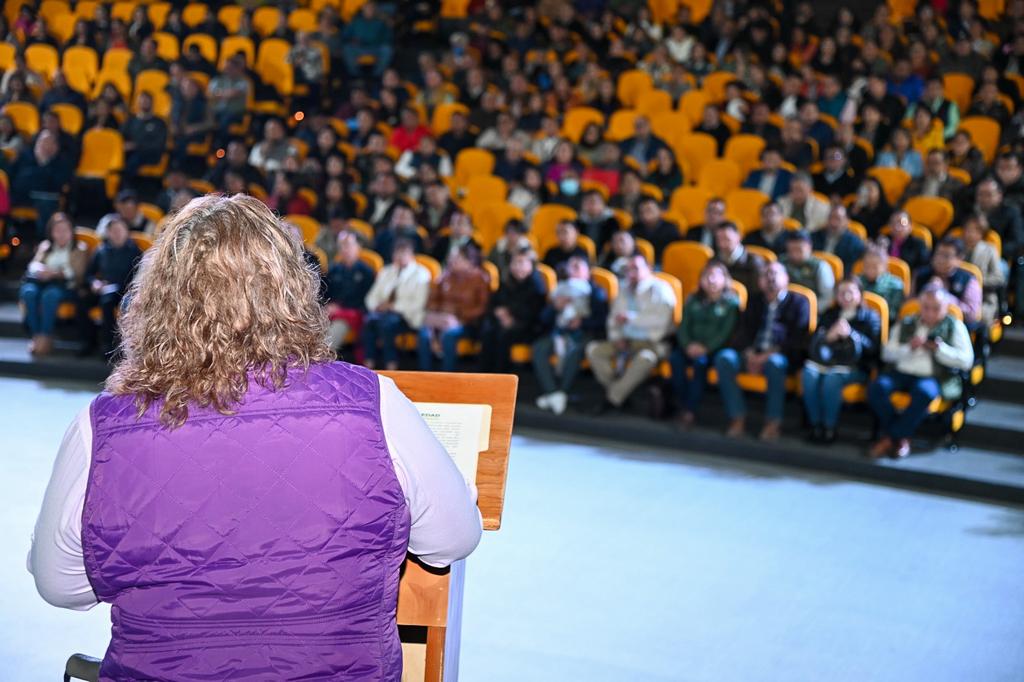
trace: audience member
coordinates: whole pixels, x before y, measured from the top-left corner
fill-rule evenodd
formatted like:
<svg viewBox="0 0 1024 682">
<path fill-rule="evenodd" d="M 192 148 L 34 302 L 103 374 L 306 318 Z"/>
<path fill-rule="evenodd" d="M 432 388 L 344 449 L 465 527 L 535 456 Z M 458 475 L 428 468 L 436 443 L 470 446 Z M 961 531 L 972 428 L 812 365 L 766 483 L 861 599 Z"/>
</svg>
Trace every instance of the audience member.
<svg viewBox="0 0 1024 682">
<path fill-rule="evenodd" d="M 399 360 L 396 339 L 401 334 L 410 332 L 417 333 L 424 321 L 426 307 L 431 285 L 431 273 L 427 268 L 416 262 L 413 242 L 403 239 L 395 240 L 392 253 L 392 261 L 379 271 L 365 299 L 366 314 L 363 321 L 362 338 L 364 353 L 364 364 L 371 369 L 382 367 L 389 370 L 398 370 Z"/>
<path fill-rule="evenodd" d="M 861 238 L 850 230 L 846 208 L 841 204 L 834 204 L 831 209 L 825 228 L 816 232 L 812 236 L 812 246 L 814 250 L 832 254 L 836 256 L 843 262 L 843 273 L 851 273 L 855 263 L 864 255 L 865 245 Z"/>
<path fill-rule="evenodd" d="M 105 357 L 110 357 L 116 346 L 116 313 L 133 279 L 142 254 L 141 248 L 130 238 L 129 226 L 120 218 L 114 218 L 108 222 L 106 237 L 101 245 L 93 252 L 84 273 L 84 285 L 77 300 L 77 316 L 82 345 L 79 351 L 80 356 L 92 355 L 96 349 L 96 327 L 90 316 L 93 307 L 100 306 L 101 316 L 99 344 L 101 352 Z"/>
<path fill-rule="evenodd" d="M 686 240 L 698 242 L 710 248 L 714 248 L 715 242 L 715 230 L 725 219 L 725 201 L 717 197 L 709 199 L 705 206 L 703 223 L 689 228 L 685 235 Z"/>
<path fill-rule="evenodd" d="M 116 195 L 114 205 L 115 211 L 102 217 L 97 224 L 96 233 L 101 237 L 106 237 L 107 228 L 112 220 L 122 220 L 132 232 L 152 235 L 155 230 L 155 224 L 140 210 L 137 192 L 131 189 L 123 189 Z"/>
<path fill-rule="evenodd" d="M 761 207 L 761 227 L 747 234 L 743 241 L 744 245 L 766 248 L 782 256 L 785 252 L 785 238 L 786 234 L 785 217 L 779 204 L 774 201 L 769 201 Z"/>
<path fill-rule="evenodd" d="M 948 235 L 938 243 L 933 251 L 930 264 L 920 269 L 915 279 L 914 291 L 919 292 L 930 286 L 943 288 L 948 294 L 949 303 L 957 305 L 963 314 L 963 319 L 969 330 L 978 324 L 981 318 L 982 296 L 982 285 L 973 274 L 960 267 L 964 254 L 964 243 L 959 239 Z"/>
<path fill-rule="evenodd" d="M 49 238 L 40 242 L 33 258 L 29 264 L 20 288 L 19 299 L 24 308 L 24 324 L 30 336 L 29 351 L 32 355 L 46 356 L 53 350 L 53 335 L 60 303 L 73 301 L 86 268 L 88 257 L 85 247 L 76 240 L 72 220 L 65 213 L 55 213 L 48 219 L 47 230 Z"/>
<path fill-rule="evenodd" d="M 906 211 L 895 211 L 889 221 L 889 231 L 887 235 L 889 239 L 889 255 L 903 260 L 910 268 L 912 273 L 923 267 L 928 263 L 930 256 L 928 247 L 923 240 L 913 234 L 913 225 L 909 215 Z"/>
<path fill-rule="evenodd" d="M 374 283 L 375 275 L 374 270 L 360 258 L 360 244 L 355 234 L 348 231 L 342 231 L 338 233 L 336 253 L 327 270 L 327 301 L 326 312 L 330 323 L 328 334 L 328 343 L 333 350 L 339 351 L 349 338 L 360 339 L 366 308 L 366 299 Z M 355 358 L 357 362 L 364 360 L 360 345 L 356 344 Z"/>
<path fill-rule="evenodd" d="M 482 372 L 508 372 L 510 368 L 510 354 L 513 344 L 532 344 L 540 332 L 540 320 L 547 296 L 547 287 L 543 277 L 536 269 L 536 255 L 530 247 L 514 253 L 511 258 L 507 274 L 502 278 L 497 289 L 490 298 L 489 309 L 482 326 L 480 363 Z"/>
<path fill-rule="evenodd" d="M 743 245 L 738 227 L 734 222 L 726 220 L 718 225 L 715 231 L 715 257 L 726 266 L 731 279 L 739 283 L 748 291 L 756 289 L 765 264 L 764 259 L 758 255 L 750 253 Z"/>
<path fill-rule="evenodd" d="M 751 171 L 748 175 L 743 185 L 744 187 L 758 190 L 769 196 L 772 200 L 776 201 L 788 194 L 793 173 L 782 167 L 783 157 L 779 149 L 772 147 L 766 147 L 760 154 L 760 167 Z"/>
<path fill-rule="evenodd" d="M 883 239 L 879 242 L 874 242 L 869 244 L 866 249 L 862 261 L 862 271 L 858 279 L 862 291 L 876 294 L 883 298 L 887 303 L 890 322 L 894 321 L 897 317 L 909 284 L 905 287 L 903 280 L 892 273 L 888 270 L 890 256 L 887 247 L 887 240 Z"/>
<path fill-rule="evenodd" d="M 792 218 L 797 221 L 809 232 L 814 232 L 824 226 L 828 219 L 830 206 L 828 202 L 821 199 L 813 194 L 813 182 L 811 176 L 806 173 L 798 173 L 792 179 L 789 193 L 778 201 L 785 217 Z"/>
<path fill-rule="evenodd" d="M 576 224 L 569 220 L 563 220 L 556 226 L 556 243 L 544 252 L 543 263 L 557 272 L 561 270 L 563 265 L 572 257 L 581 257 L 589 260 L 589 254 L 579 241 L 580 234 Z"/>
<path fill-rule="evenodd" d="M 482 316 L 486 313 L 490 292 L 486 273 L 481 269 L 479 249 L 472 245 L 467 244 L 449 256 L 446 266 L 440 278 L 432 285 L 424 319 L 419 331 L 417 350 L 420 370 L 432 370 L 436 358 L 441 358 L 441 371 L 455 371 L 458 358 L 458 343 L 461 339 L 477 335 Z"/>
<path fill-rule="evenodd" d="M 803 230 L 793 230 L 786 235 L 786 253 L 782 260 L 785 266 L 790 282 L 808 288 L 815 294 L 819 306 L 823 309 L 831 305 L 834 294 L 835 274 L 827 262 L 814 256 L 812 250 L 812 236 Z"/>
<path fill-rule="evenodd" d="M 981 319 L 986 325 L 990 325 L 998 314 L 1001 302 L 1005 296 L 1008 268 L 1000 258 L 996 248 L 983 238 L 988 228 L 981 216 L 974 215 L 967 218 L 964 222 L 962 236 L 964 247 L 964 260 L 978 267 L 982 274 L 983 293 Z"/>
</svg>

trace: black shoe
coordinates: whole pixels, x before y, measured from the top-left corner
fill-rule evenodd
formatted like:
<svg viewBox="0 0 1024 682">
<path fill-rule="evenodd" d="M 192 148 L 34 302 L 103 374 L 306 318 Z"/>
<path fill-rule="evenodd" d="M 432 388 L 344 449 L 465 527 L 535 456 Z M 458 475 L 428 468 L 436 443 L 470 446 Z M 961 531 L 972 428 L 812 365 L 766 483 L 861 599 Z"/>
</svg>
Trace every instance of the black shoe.
<svg viewBox="0 0 1024 682">
<path fill-rule="evenodd" d="M 660 386 L 651 384 L 648 388 L 648 402 L 649 416 L 655 420 L 661 420 L 667 418 L 667 404 L 664 392 Z"/>
<path fill-rule="evenodd" d="M 837 437 L 837 430 L 834 428 L 824 428 L 822 434 L 821 442 L 828 445 L 832 444 L 836 441 Z"/>
<path fill-rule="evenodd" d="M 808 440 L 812 443 L 818 443 L 822 442 L 823 438 L 824 431 L 823 427 L 819 425 L 812 426 L 808 436 Z"/>
<path fill-rule="evenodd" d="M 593 416 L 601 416 L 617 408 L 616 406 L 606 399 L 603 399 L 600 404 L 595 407 L 592 411 Z"/>
</svg>

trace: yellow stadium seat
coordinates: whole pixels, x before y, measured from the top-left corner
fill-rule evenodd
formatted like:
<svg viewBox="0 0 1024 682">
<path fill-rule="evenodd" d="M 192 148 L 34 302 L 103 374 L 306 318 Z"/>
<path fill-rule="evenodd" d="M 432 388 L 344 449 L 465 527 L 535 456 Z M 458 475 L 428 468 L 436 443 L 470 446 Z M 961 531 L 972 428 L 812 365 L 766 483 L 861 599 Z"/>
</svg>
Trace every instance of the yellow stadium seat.
<svg viewBox="0 0 1024 682">
<path fill-rule="evenodd" d="M 763 259 L 766 263 L 775 262 L 778 260 L 778 255 L 772 250 L 770 248 L 753 245 L 744 246 L 748 252 L 752 254 L 757 255 Z"/>
<path fill-rule="evenodd" d="M 471 217 L 482 245 L 489 250 L 501 238 L 506 224 L 513 219 L 521 221 L 525 218 L 523 212 L 518 206 L 505 202 L 483 204 L 475 207 L 471 211 Z"/>
<path fill-rule="evenodd" d="M 650 118 L 652 132 L 671 146 L 678 137 L 690 133 L 692 128 L 689 118 L 685 113 L 677 111 L 663 111 L 651 115 Z"/>
<path fill-rule="evenodd" d="M 746 286 L 735 280 L 730 280 L 730 286 L 739 304 L 739 308 L 741 311 L 745 310 L 749 296 Z"/>
<path fill-rule="evenodd" d="M 954 209 L 952 203 L 945 198 L 937 197 L 916 196 L 911 198 L 905 203 L 904 208 L 910 216 L 913 222 L 921 224 L 928 228 L 935 237 L 941 237 L 951 225 L 954 217 Z"/>
<path fill-rule="evenodd" d="M 62 61 L 62 70 L 67 78 L 69 74 L 73 72 L 82 74 L 91 87 L 99 71 L 99 58 L 95 50 L 91 47 L 74 45 L 65 49 Z"/>
<path fill-rule="evenodd" d="M 278 38 L 268 38 L 261 42 L 257 52 L 256 71 L 266 82 L 274 85 L 280 95 L 285 96 L 290 95 L 293 89 L 294 79 L 292 67 L 286 59 L 291 47 L 288 42 Z"/>
<path fill-rule="evenodd" d="M 673 314 L 673 324 L 677 325 L 681 322 L 685 297 L 684 289 L 681 282 L 677 277 L 667 271 L 655 272 L 655 276 L 670 285 L 675 295 L 675 304 Z"/>
<path fill-rule="evenodd" d="M 258 7 L 253 13 L 252 18 L 252 26 L 261 36 L 265 37 L 274 32 L 281 18 L 281 11 L 278 7 L 271 5 Z"/>
<path fill-rule="evenodd" d="M 605 138 L 611 141 L 620 142 L 633 136 L 635 120 L 638 115 L 636 111 L 629 109 L 621 109 L 612 113 L 608 122 L 608 126 L 605 134 Z"/>
<path fill-rule="evenodd" d="M 742 177 L 740 168 L 735 162 L 728 159 L 713 159 L 703 165 L 698 175 L 698 185 L 719 196 L 724 196 L 742 185 Z"/>
<path fill-rule="evenodd" d="M 47 26 L 51 25 L 56 17 L 65 14 L 71 14 L 72 12 L 69 3 L 62 0 L 44 0 L 40 3 L 37 15 L 44 20 Z"/>
<path fill-rule="evenodd" d="M 130 0 L 120 0 L 111 4 L 110 11 L 110 15 L 112 19 L 119 19 L 125 23 L 130 24 L 132 20 L 132 15 L 137 3 Z"/>
<path fill-rule="evenodd" d="M 587 126 L 593 123 L 600 127 L 604 126 L 604 115 L 596 109 L 589 107 L 574 107 L 567 110 L 564 117 L 562 128 L 562 135 L 575 143 L 579 141 L 583 132 Z"/>
<path fill-rule="evenodd" d="M 251 68 L 255 60 L 255 47 L 252 39 L 246 36 L 230 35 L 221 40 L 220 51 L 220 59 L 218 68 L 223 69 L 228 59 L 236 54 L 240 52 L 244 54 L 247 67 Z"/>
<path fill-rule="evenodd" d="M 151 35 L 157 45 L 157 55 L 170 63 L 176 61 L 180 58 L 180 44 L 178 39 L 175 35 L 164 32 L 157 32 Z"/>
<path fill-rule="evenodd" d="M 320 230 L 320 223 L 314 218 L 307 215 L 293 214 L 289 214 L 282 217 L 285 222 L 293 225 L 299 229 L 302 235 L 304 244 L 313 244 Z"/>
<path fill-rule="evenodd" d="M 76 17 L 90 21 L 94 20 L 96 9 L 99 4 L 98 0 L 79 0 L 75 5 L 74 13 Z"/>
<path fill-rule="evenodd" d="M 10 117 L 17 131 L 22 135 L 29 138 L 34 136 L 38 132 L 40 123 L 40 117 L 39 112 L 34 104 L 27 102 L 11 102 L 3 107 L 2 113 Z"/>
<path fill-rule="evenodd" d="M 557 225 L 564 220 L 574 221 L 578 218 L 576 211 L 569 207 L 558 204 L 543 204 L 535 210 L 529 232 L 540 246 L 550 244 L 556 232 Z"/>
<path fill-rule="evenodd" d="M 442 265 L 437 260 L 430 256 L 425 254 L 416 254 L 415 258 L 417 262 L 427 268 L 431 273 L 431 277 L 432 281 L 436 281 L 440 276 L 442 272 Z"/>
<path fill-rule="evenodd" d="M 673 150 L 677 159 L 683 167 L 684 177 L 690 182 L 696 182 L 699 178 L 702 170 L 706 164 L 718 157 L 718 141 L 708 133 L 700 132 L 694 132 L 677 137 L 672 144 Z"/>
<path fill-rule="evenodd" d="M 616 92 L 619 99 L 626 107 L 634 107 L 640 95 L 654 87 L 652 78 L 649 74 L 640 70 L 634 69 L 623 72 L 618 79 Z"/>
<path fill-rule="evenodd" d="M 969 116 L 960 120 L 960 129 L 966 130 L 970 135 L 972 141 L 982 153 L 987 164 L 991 164 L 994 160 L 998 149 L 1001 132 L 1000 124 L 990 117 L 982 116 Z"/>
<path fill-rule="evenodd" d="M 16 46 L 12 43 L 4 42 L 0 42 L 0 69 L 6 71 L 12 68 L 17 50 Z"/>
<path fill-rule="evenodd" d="M 100 246 L 102 242 L 102 238 L 92 229 L 81 227 L 76 227 L 74 231 L 76 240 L 85 245 L 86 249 L 91 252 Z"/>
<path fill-rule="evenodd" d="M 715 71 L 704 77 L 702 84 L 702 88 L 707 94 L 709 103 L 719 104 L 725 101 L 725 88 L 728 83 L 737 80 L 736 76 L 733 72 L 721 71 Z"/>
<path fill-rule="evenodd" d="M 658 89 L 652 89 L 641 92 L 637 97 L 635 107 L 638 113 L 644 114 L 650 116 L 657 113 L 664 112 L 670 112 L 672 109 L 672 99 L 668 92 Z"/>
<path fill-rule="evenodd" d="M 166 23 L 167 16 L 172 8 L 171 2 L 155 2 L 147 6 L 147 14 L 150 21 L 153 25 L 156 31 L 162 31 Z"/>
<path fill-rule="evenodd" d="M 76 173 L 78 177 L 100 179 L 105 180 L 105 188 L 107 196 L 112 198 L 116 191 L 119 180 L 119 173 L 123 166 L 123 140 L 120 134 L 116 131 L 104 128 L 95 128 L 87 130 L 83 135 L 81 155 Z"/>
<path fill-rule="evenodd" d="M 975 84 L 974 78 L 964 73 L 947 73 L 942 76 L 944 88 L 944 95 L 946 98 L 956 102 L 962 114 L 967 112 L 970 106 Z"/>
<path fill-rule="evenodd" d="M 366 2 L 368 0 L 341 0 L 341 8 L 340 15 L 343 21 L 347 22 L 351 20 L 352 18 Z"/>
<path fill-rule="evenodd" d="M 480 148 L 468 148 L 460 151 L 456 158 L 453 172 L 456 185 L 460 187 L 465 187 L 471 177 L 479 175 L 491 175 L 495 163 L 495 159 L 491 152 Z"/>
<path fill-rule="evenodd" d="M 508 190 L 506 182 L 502 178 L 492 175 L 475 175 L 470 177 L 465 187 L 464 205 L 475 205 L 487 203 L 498 203 L 505 202 Z"/>
<path fill-rule="evenodd" d="M 25 48 L 24 54 L 27 67 L 37 72 L 49 81 L 53 76 L 59 67 L 60 62 L 57 50 L 51 45 L 40 43 L 35 43 Z"/>
<path fill-rule="evenodd" d="M 697 225 L 703 223 L 706 204 L 714 196 L 707 188 L 692 186 L 682 186 L 673 191 L 669 203 L 669 212 L 681 215 L 689 225 Z"/>
<path fill-rule="evenodd" d="M 618 295 L 619 285 L 617 276 L 609 270 L 599 267 L 595 267 L 591 269 L 591 275 L 594 283 L 605 291 L 609 303 L 613 302 Z"/>
<path fill-rule="evenodd" d="M 835 254 L 823 251 L 814 251 L 813 255 L 819 259 L 827 263 L 832 271 L 836 283 L 840 282 L 843 278 L 844 274 L 844 268 L 842 260 L 837 256 Z"/>
<path fill-rule="evenodd" d="M 230 36 L 238 33 L 245 10 L 241 5 L 232 4 L 226 5 L 220 8 L 217 13 L 217 20 L 225 29 Z"/>
<path fill-rule="evenodd" d="M 291 11 L 288 17 L 288 27 L 293 31 L 312 32 L 316 30 L 318 23 L 316 14 L 311 10 L 302 8 L 298 8 Z"/>
<path fill-rule="evenodd" d="M 897 205 L 911 179 L 910 174 L 900 168 L 880 167 L 872 167 L 867 172 L 868 175 L 877 179 L 881 185 L 888 201 L 892 205 Z"/>
<path fill-rule="evenodd" d="M 680 4 L 688 7 L 690 11 L 690 21 L 691 25 L 699 25 L 707 17 L 710 12 L 712 4 L 712 0 L 681 0 Z"/>
<path fill-rule="evenodd" d="M 648 6 L 650 10 L 653 21 L 660 24 L 672 24 L 675 20 L 679 4 L 679 0 L 648 0 Z"/>
<path fill-rule="evenodd" d="M 853 220 L 848 220 L 847 226 L 849 230 L 861 239 L 861 240 L 866 242 L 868 238 L 866 227 L 860 222 Z"/>
<path fill-rule="evenodd" d="M 728 139 L 724 150 L 723 158 L 729 159 L 737 163 L 744 178 L 759 164 L 760 156 L 766 144 L 764 139 L 757 135 L 745 134 L 735 134 Z"/>
<path fill-rule="evenodd" d="M 445 102 L 437 105 L 434 109 L 431 120 L 431 128 L 434 135 L 439 137 L 445 133 L 450 129 L 452 115 L 457 112 L 467 116 L 469 115 L 469 109 L 465 104 L 454 102 Z"/>
<path fill-rule="evenodd" d="M 200 52 L 204 59 L 211 63 L 216 64 L 217 60 L 218 47 L 216 39 L 211 35 L 203 33 L 194 33 L 187 36 L 184 40 L 181 47 L 182 51 L 185 52 L 194 44 L 198 46 Z"/>
<path fill-rule="evenodd" d="M 369 249 L 361 249 L 359 258 L 373 269 L 376 274 L 384 265 L 383 258 L 378 254 L 376 252 Z"/>
<path fill-rule="evenodd" d="M 77 19 L 73 13 L 66 13 L 54 17 L 53 21 L 47 23 L 47 29 L 51 37 L 55 39 L 59 45 L 66 45 L 72 37 Z"/>
<path fill-rule="evenodd" d="M 699 125 L 703 118 L 703 112 L 708 103 L 708 96 L 703 90 L 689 90 L 682 95 L 679 102 L 678 107 L 680 111 L 686 114 L 690 122 L 691 127 Z"/>
<path fill-rule="evenodd" d="M 162 92 L 166 89 L 169 79 L 167 72 L 154 69 L 148 69 L 138 73 L 135 80 L 135 96 L 137 97 L 140 92 L 147 92 L 151 94 Z"/>
<path fill-rule="evenodd" d="M 57 115 L 60 120 L 61 128 L 70 134 L 76 136 L 81 132 L 83 125 L 83 113 L 77 106 L 69 104 L 60 103 L 51 105 L 50 110 Z"/>
<path fill-rule="evenodd" d="M 759 190 L 743 188 L 741 187 L 733 190 L 726 194 L 724 198 L 726 203 L 726 214 L 732 218 L 736 218 L 743 224 L 745 231 L 751 231 L 761 227 L 761 208 L 770 201 L 770 197 Z"/>
<path fill-rule="evenodd" d="M 155 224 L 160 222 L 165 216 L 163 210 L 158 206 L 154 204 L 146 202 L 139 202 L 139 211 Z"/>
<path fill-rule="evenodd" d="M 107 71 L 103 70 L 97 77 L 94 85 L 92 97 L 93 99 L 97 98 L 108 83 L 114 86 L 124 99 L 128 100 L 131 94 L 132 86 L 131 78 L 126 71 Z"/>
<path fill-rule="evenodd" d="M 681 290 L 684 298 L 698 289 L 700 273 L 706 264 L 713 256 L 713 251 L 708 247 L 698 242 L 690 241 L 677 241 L 668 245 L 665 249 L 662 256 L 662 270 L 676 277 L 681 284 Z"/>
<path fill-rule="evenodd" d="M 204 22 L 210 10 L 205 3 L 197 2 L 193 2 L 185 6 L 182 12 L 182 22 L 187 26 L 192 28 Z"/>
<path fill-rule="evenodd" d="M 133 56 L 133 52 L 127 48 L 110 48 L 104 53 L 101 67 L 101 71 L 108 72 L 123 72 L 127 73 L 128 65 Z"/>
</svg>

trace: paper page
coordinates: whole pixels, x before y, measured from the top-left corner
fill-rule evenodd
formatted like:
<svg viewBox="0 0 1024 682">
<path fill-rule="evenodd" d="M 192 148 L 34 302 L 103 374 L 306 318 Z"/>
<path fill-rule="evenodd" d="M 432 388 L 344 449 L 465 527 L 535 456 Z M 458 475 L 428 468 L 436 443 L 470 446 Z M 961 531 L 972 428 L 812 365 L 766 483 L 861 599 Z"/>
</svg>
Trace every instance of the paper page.
<svg viewBox="0 0 1024 682">
<path fill-rule="evenodd" d="M 488 449 L 492 406 L 483 404 L 438 403 L 418 402 L 414 403 L 426 423 L 453 460 L 467 482 L 475 484 L 479 453 Z"/>
</svg>

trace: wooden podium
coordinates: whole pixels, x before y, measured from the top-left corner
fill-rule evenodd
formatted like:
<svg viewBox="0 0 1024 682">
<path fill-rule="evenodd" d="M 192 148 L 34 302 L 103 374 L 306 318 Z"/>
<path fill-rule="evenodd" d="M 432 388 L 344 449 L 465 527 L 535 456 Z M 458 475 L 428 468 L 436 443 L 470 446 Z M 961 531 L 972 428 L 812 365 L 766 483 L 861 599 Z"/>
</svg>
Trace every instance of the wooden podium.
<svg viewBox="0 0 1024 682">
<path fill-rule="evenodd" d="M 458 679 L 458 656 L 460 640 L 464 561 L 457 562 L 447 569 L 440 570 L 425 566 L 410 556 L 403 567 L 399 590 L 397 620 L 402 638 L 405 663 L 402 680 L 410 682 L 453 682 Z M 480 453 L 477 471 L 478 505 L 482 515 L 484 530 L 495 531 L 500 528 L 505 492 L 510 444 L 518 382 L 518 376 L 507 374 L 487 374 L 385 371 L 380 373 L 393 379 L 400 390 L 414 402 L 489 404 L 492 408 L 488 449 Z"/>
</svg>

